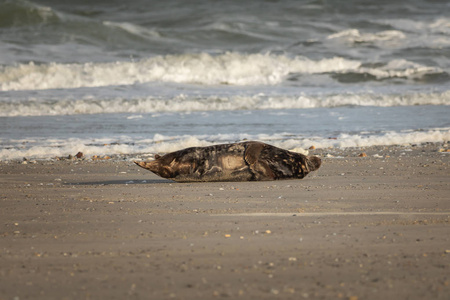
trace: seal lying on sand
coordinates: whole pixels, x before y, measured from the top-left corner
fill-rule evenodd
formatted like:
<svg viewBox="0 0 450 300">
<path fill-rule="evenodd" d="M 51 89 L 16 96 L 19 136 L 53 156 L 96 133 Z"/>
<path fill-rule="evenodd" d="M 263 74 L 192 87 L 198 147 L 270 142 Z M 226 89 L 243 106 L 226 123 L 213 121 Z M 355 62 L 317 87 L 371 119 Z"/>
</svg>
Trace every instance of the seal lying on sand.
<svg viewBox="0 0 450 300">
<path fill-rule="evenodd" d="M 167 154 L 163 156 L 155 155 L 155 160 L 150 162 L 134 162 L 139 166 L 152 172 L 164 178 L 170 179 L 178 182 L 207 181 L 255 181 L 289 179 L 300 179 L 306 176 L 309 172 L 317 170 L 321 164 L 320 158 L 315 156 L 306 156 L 302 154 L 288 151 L 260 142 L 249 141 L 240 143 L 216 145 L 205 147 L 194 147 L 181 150 Z"/>
</svg>

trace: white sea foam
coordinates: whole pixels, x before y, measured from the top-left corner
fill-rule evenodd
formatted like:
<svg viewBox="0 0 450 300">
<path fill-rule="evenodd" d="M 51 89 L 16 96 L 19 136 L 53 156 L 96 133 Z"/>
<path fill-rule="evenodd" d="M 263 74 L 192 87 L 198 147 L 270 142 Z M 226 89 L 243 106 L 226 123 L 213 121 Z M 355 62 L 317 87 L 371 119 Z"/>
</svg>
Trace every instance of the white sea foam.
<svg viewBox="0 0 450 300">
<path fill-rule="evenodd" d="M 403 47 L 408 48 L 424 47 L 441 49 L 450 46 L 450 18 L 440 18 L 428 21 L 420 21 L 409 19 L 400 19 L 387 19 L 373 20 L 373 22 L 385 25 L 389 25 L 406 33 L 406 37 L 402 41 Z"/>
<path fill-rule="evenodd" d="M 333 72 L 356 69 L 360 66 L 360 62 L 337 57 L 315 61 L 302 57 L 290 58 L 282 55 L 258 54 L 245 55 L 236 53 L 228 53 L 216 56 L 204 54 L 194 54 L 159 56 L 139 61 L 104 63 L 64 64 L 53 63 L 40 65 L 32 63 L 0 67 L 0 90 L 4 91 L 17 90 L 33 90 L 105 86 L 114 85 L 130 85 L 136 83 L 155 82 L 153 81 L 184 83 L 195 83 L 209 85 L 225 84 L 240 85 L 269 85 L 281 82 L 285 76 L 291 73 L 314 73 Z"/>
<path fill-rule="evenodd" d="M 424 66 L 420 64 L 411 62 L 403 59 L 399 59 L 391 61 L 386 65 L 379 68 L 359 68 L 357 72 L 360 73 L 367 73 L 373 75 L 378 79 L 399 77 L 402 78 L 418 78 L 426 74 L 439 73 L 443 71 L 437 67 L 430 67 Z"/>
<path fill-rule="evenodd" d="M 244 134 L 193 135 L 167 136 L 157 134 L 152 138 L 131 141 L 128 137 L 97 139 L 50 139 L 18 141 L 9 141 L 9 144 L 21 145 L 0 149 L 0 160 L 12 160 L 25 158 L 48 159 L 61 156 L 73 155 L 80 151 L 87 157 L 94 155 L 128 155 L 132 156 L 146 154 L 166 153 L 189 147 L 200 146 L 206 146 L 219 143 L 226 143 L 247 140 L 259 140 L 281 148 L 306 154 L 309 147 L 313 145 L 317 148 L 330 148 L 365 147 L 379 145 L 393 145 L 416 144 L 431 142 L 442 142 L 450 140 L 450 128 L 440 128 L 427 131 L 416 131 L 386 132 L 382 134 L 341 134 L 332 139 L 325 137 L 313 137 L 309 138 L 293 137 L 289 134 L 278 134 L 274 135 L 260 134 L 256 135 Z"/>
<path fill-rule="evenodd" d="M 399 77 L 414 78 L 420 75 L 444 72 L 440 68 L 424 66 L 404 60 L 394 60 L 381 67 L 362 67 L 360 61 L 346 59 L 339 57 L 317 60 L 311 60 L 304 57 L 296 57 L 292 58 L 282 55 L 260 54 L 252 54 L 246 55 L 232 52 L 215 56 L 208 54 L 193 54 L 158 56 L 138 61 L 127 61 L 107 63 L 63 64 L 56 63 L 44 64 L 27 63 L 0 67 L 0 91 L 60 89 L 125 85 L 132 85 L 137 83 L 160 82 L 186 83 L 208 85 L 221 85 L 225 84 L 242 86 L 253 85 L 272 85 L 279 84 L 291 74 L 356 73 L 369 73 L 379 78 Z"/>
<path fill-rule="evenodd" d="M 338 39 L 354 43 L 367 43 L 383 41 L 394 41 L 403 39 L 406 37 L 404 33 L 400 31 L 396 30 L 391 30 L 374 33 L 362 33 L 357 29 L 348 29 L 328 36 L 327 39 Z"/>
<path fill-rule="evenodd" d="M 431 142 L 442 142 L 450 140 L 450 128 L 446 128 L 444 129 L 414 132 L 389 132 L 379 135 L 357 135 L 341 134 L 335 139 L 323 139 L 317 141 L 316 147 L 321 148 L 335 147 L 337 148 L 360 147 L 364 147 L 380 145 L 393 145 L 416 144 Z"/>
<path fill-rule="evenodd" d="M 371 20 L 373 22 L 394 27 L 396 29 L 377 32 L 362 32 L 357 29 L 348 29 L 329 35 L 326 40 L 356 44 L 360 43 L 369 44 L 374 44 L 382 49 L 393 48 L 399 48 L 404 49 L 421 47 L 440 49 L 450 46 L 450 40 L 449 36 L 450 30 L 450 19 L 446 18 L 440 18 L 435 20 L 426 22 L 407 19 Z"/>
<path fill-rule="evenodd" d="M 439 18 L 429 25 L 430 30 L 431 30 L 434 32 L 446 34 L 450 34 L 450 18 Z"/>
<path fill-rule="evenodd" d="M 265 110 L 270 109 L 293 109 L 350 106 L 376 106 L 381 107 L 423 105 L 450 105 L 450 90 L 439 93 L 418 93 L 385 95 L 370 93 L 356 94 L 350 93 L 326 95 L 309 95 L 301 94 L 297 96 L 275 96 L 260 94 L 249 96 L 211 96 L 203 98 L 189 96 L 182 94 L 170 99 L 147 97 L 139 99 L 92 99 L 88 98 L 77 100 L 47 100 L 0 102 L 0 116 L 6 117 L 19 116 L 64 115 L 87 114 L 122 113 L 154 113 L 177 112 L 208 111 L 242 110 L 253 109 Z"/>
<path fill-rule="evenodd" d="M 106 26 L 114 28 L 118 28 L 129 33 L 146 38 L 151 38 L 160 37 L 160 35 L 157 31 L 149 29 L 146 28 L 138 25 L 126 22 L 117 22 L 105 21 L 102 23 Z"/>
<path fill-rule="evenodd" d="M 400 30 L 422 34 L 433 33 L 437 33 L 450 34 L 450 18 L 442 17 L 428 22 L 409 19 L 388 19 L 372 20 L 373 22 L 385 25 L 390 25 Z"/>
</svg>

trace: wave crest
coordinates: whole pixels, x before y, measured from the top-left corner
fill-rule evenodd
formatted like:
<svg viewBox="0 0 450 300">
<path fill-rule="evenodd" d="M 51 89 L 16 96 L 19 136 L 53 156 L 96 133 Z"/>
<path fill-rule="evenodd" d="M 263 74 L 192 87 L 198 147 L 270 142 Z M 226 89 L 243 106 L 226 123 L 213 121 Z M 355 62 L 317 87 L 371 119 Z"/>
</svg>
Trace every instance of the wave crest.
<svg viewBox="0 0 450 300">
<path fill-rule="evenodd" d="M 262 110 L 277 109 L 294 109 L 351 106 L 376 106 L 381 107 L 423 105 L 448 105 L 450 101 L 450 91 L 439 93 L 417 93 L 397 95 L 365 94 L 353 94 L 349 93 L 343 94 L 312 96 L 308 95 L 290 96 L 270 96 L 262 94 L 251 96 L 239 96 L 221 97 L 215 96 L 203 97 L 180 95 L 171 99 L 149 97 L 137 99 L 125 99 L 121 98 L 109 99 L 47 100 L 0 102 L 0 117 L 25 116 L 58 115 L 93 114 L 124 113 L 164 113 L 202 111 L 224 111 L 256 109 Z"/>
<path fill-rule="evenodd" d="M 404 33 L 400 31 L 396 30 L 391 30 L 383 31 L 375 33 L 360 33 L 360 31 L 356 29 L 349 29 L 331 35 L 326 38 L 329 39 L 337 39 L 342 40 L 353 43 L 370 43 L 384 41 L 392 41 L 404 39 L 406 37 Z"/>
<path fill-rule="evenodd" d="M 282 55 L 260 54 L 245 55 L 231 52 L 215 56 L 206 53 L 193 54 L 158 56 L 138 61 L 103 63 L 65 64 L 52 63 L 39 65 L 32 63 L 0 67 L 0 90 L 4 91 L 17 90 L 33 90 L 90 87 L 117 85 L 127 85 L 157 81 L 164 82 L 187 83 L 210 85 L 226 84 L 235 85 L 271 85 L 279 83 L 290 73 L 314 73 L 335 72 L 347 70 L 354 70 L 360 66 L 360 62 L 337 57 L 315 61 L 302 57 L 290 58 Z"/>
<path fill-rule="evenodd" d="M 311 60 L 304 57 L 298 57 L 290 58 L 284 55 L 262 54 L 251 54 L 247 55 L 231 52 L 215 56 L 206 53 L 177 55 L 158 56 L 138 61 L 102 63 L 67 64 L 54 63 L 46 64 L 36 64 L 32 63 L 0 67 L 0 91 L 60 89 L 65 89 L 85 87 L 95 87 L 125 85 L 132 85 L 137 83 L 162 82 L 185 83 L 207 85 L 233 85 L 242 86 L 279 84 L 291 76 L 314 74 L 334 74 L 338 76 L 342 74 L 371 74 L 375 80 L 401 77 L 415 80 L 431 74 L 441 74 L 443 78 L 449 75 L 437 67 L 429 67 L 403 60 L 394 60 L 382 66 L 364 66 L 358 61 L 346 59 L 339 57 L 317 60 Z M 355 81 L 365 81 L 364 76 L 358 76 Z"/>
<path fill-rule="evenodd" d="M 27 1 L 19 0 L 13 1 L 6 1 L 0 4 L 0 28 L 14 27 L 23 26 L 29 26 L 54 22 L 58 22 L 59 18 L 56 12 L 49 7 L 37 5 Z"/>
</svg>

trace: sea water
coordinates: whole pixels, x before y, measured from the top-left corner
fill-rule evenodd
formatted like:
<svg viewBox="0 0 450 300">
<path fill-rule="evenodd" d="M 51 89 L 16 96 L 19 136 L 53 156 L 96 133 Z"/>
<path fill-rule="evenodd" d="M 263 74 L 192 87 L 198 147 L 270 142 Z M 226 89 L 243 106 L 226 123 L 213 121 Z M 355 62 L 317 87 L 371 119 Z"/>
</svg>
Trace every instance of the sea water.
<svg viewBox="0 0 450 300">
<path fill-rule="evenodd" d="M 450 134 L 450 3 L 446 1 L 378 1 L 370 3 L 358 1 L 194 1 L 108 1 L 0 0 L 0 160 L 28 158 L 45 159 L 82 152 L 86 155 L 128 155 L 163 153 L 187 147 L 248 140 L 258 140 L 291 150 L 331 147 L 355 147 L 449 141 Z"/>
</svg>

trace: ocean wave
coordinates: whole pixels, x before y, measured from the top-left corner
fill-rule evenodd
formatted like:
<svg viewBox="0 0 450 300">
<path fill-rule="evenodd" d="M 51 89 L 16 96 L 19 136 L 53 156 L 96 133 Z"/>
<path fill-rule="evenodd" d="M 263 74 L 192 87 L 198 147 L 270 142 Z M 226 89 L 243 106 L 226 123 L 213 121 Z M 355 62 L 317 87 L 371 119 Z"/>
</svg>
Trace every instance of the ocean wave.
<svg viewBox="0 0 450 300">
<path fill-rule="evenodd" d="M 18 147 L 11 145 L 0 150 L 0 161 L 21 159 L 25 157 L 29 159 L 50 159 L 63 156 L 73 155 L 80 151 L 87 157 L 95 155 L 117 155 L 140 156 L 145 155 L 150 156 L 158 153 L 162 154 L 189 147 L 204 146 L 220 143 L 226 143 L 247 140 L 259 140 L 292 151 L 306 153 L 308 148 L 313 145 L 317 148 L 338 148 L 398 145 L 444 142 L 450 140 L 450 128 L 437 128 L 432 130 L 420 131 L 385 132 L 380 134 L 341 134 L 331 139 L 327 137 L 317 137 L 303 138 L 288 134 L 278 134 L 272 135 L 260 134 L 256 135 L 244 134 L 193 135 L 167 136 L 156 134 L 153 138 L 133 141 L 126 137 L 115 139 L 78 139 L 74 138 L 64 139 L 45 139 L 39 140 L 13 141 Z"/>
<path fill-rule="evenodd" d="M 0 28 L 14 27 L 25 26 L 30 26 L 42 24 L 53 23 L 59 21 L 60 19 L 57 12 L 55 12 L 52 8 L 45 6 L 41 6 L 27 1 L 19 0 L 7 1 L 0 3 Z"/>
<path fill-rule="evenodd" d="M 312 96 L 303 94 L 294 96 L 277 96 L 261 94 L 249 96 L 210 96 L 206 97 L 192 96 L 181 94 L 173 98 L 160 98 L 148 97 L 136 99 L 125 99 L 121 98 L 107 99 L 51 100 L 42 100 L 20 101 L 0 102 L 0 117 L 26 116 L 62 115 L 123 113 L 177 113 L 199 111 L 214 111 L 253 110 L 320 108 L 350 106 L 375 106 L 380 107 L 426 105 L 450 105 L 450 91 L 436 93 L 379 94 L 368 93 L 360 94 L 354 94 L 350 93 Z"/>
<path fill-rule="evenodd" d="M 208 85 L 235 85 L 240 86 L 263 85 L 273 85 L 281 83 L 292 74 L 332 74 L 365 73 L 373 74 L 375 78 L 388 78 L 403 77 L 412 79 L 430 74 L 447 74 L 438 67 L 429 67 L 403 60 L 395 60 L 381 66 L 366 67 L 359 61 L 346 59 L 339 57 L 313 60 L 303 57 L 297 57 L 291 58 L 284 55 L 262 54 L 243 54 L 232 52 L 223 54 L 214 56 L 206 53 L 177 55 L 158 56 L 137 61 L 129 61 L 105 63 L 65 64 L 56 63 L 44 64 L 27 63 L 0 67 L 0 91 L 60 89 L 125 85 L 132 85 L 137 83 L 160 82 L 166 82 Z"/>
<path fill-rule="evenodd" d="M 450 40 L 449 36 L 450 30 L 450 19 L 446 18 L 439 18 L 432 21 L 419 21 L 408 19 L 382 20 L 371 20 L 371 22 L 385 26 L 389 26 L 393 29 L 376 32 L 363 32 L 359 29 L 353 28 L 343 30 L 327 36 L 325 41 L 346 43 L 356 47 L 360 45 L 375 46 L 380 49 L 384 50 L 389 49 L 413 49 L 417 48 L 440 49 L 445 48 L 450 46 Z M 336 45 L 332 42 L 331 46 Z"/>
<path fill-rule="evenodd" d="M 401 59 L 391 61 L 386 65 L 376 69 L 372 68 L 360 68 L 359 72 L 365 72 L 369 73 L 373 75 L 379 79 L 384 78 L 393 78 L 397 77 L 412 78 L 420 77 L 426 74 L 434 74 L 443 72 L 439 67 L 429 67 L 425 66 L 402 59 Z"/>
<path fill-rule="evenodd" d="M 146 28 L 138 25 L 127 22 L 121 22 L 103 21 L 103 23 L 102 24 L 106 26 L 111 28 L 123 30 L 123 31 L 133 35 L 145 38 L 157 38 L 161 37 L 160 33 L 158 31 L 149 29 Z"/>
<path fill-rule="evenodd" d="M 394 31 L 399 31 L 405 34 L 405 39 L 398 39 L 396 46 L 400 46 L 400 48 L 409 49 L 419 48 L 440 49 L 450 47 L 450 19 L 441 17 L 433 20 L 425 21 L 421 21 L 410 19 L 403 19 L 373 20 L 373 22 L 383 25 L 388 25 L 394 28 Z M 392 42 L 390 45 L 394 45 Z"/>
<path fill-rule="evenodd" d="M 3 29 L 0 47 L 0 61 L 4 62 L 33 60 L 41 62 L 63 61 L 68 62 L 104 61 L 112 53 L 120 52 L 119 57 L 127 57 L 138 56 L 142 50 L 145 56 L 149 53 L 163 53 L 169 49 L 167 45 L 177 45 L 179 41 L 171 39 L 166 39 L 160 36 L 159 32 L 152 28 L 147 28 L 139 24 L 134 24 L 132 18 L 129 22 L 104 19 L 110 17 L 107 12 L 105 15 L 100 14 L 95 5 L 91 7 L 72 5 L 66 5 L 58 1 L 45 3 L 52 6 L 46 6 L 23 0 L 0 1 L 0 29 Z"/>
<path fill-rule="evenodd" d="M 354 75 L 352 79 L 355 82 L 367 80 L 380 80 L 400 78 L 417 81 L 429 81 L 430 78 L 435 78 L 435 81 L 449 81 L 450 77 L 448 73 L 444 72 L 441 68 L 424 66 L 420 64 L 401 59 L 397 59 L 389 62 L 376 68 L 364 66 L 364 65 L 357 69 L 357 70 L 345 72 L 337 72 L 332 76 L 342 82 L 346 82 L 350 76 Z"/>
<path fill-rule="evenodd" d="M 410 19 L 401 19 L 403 18 L 395 19 L 387 19 L 373 20 L 373 22 L 384 25 L 389 25 L 400 30 L 422 34 L 427 33 L 450 34 L 450 18 L 441 17 L 427 22 Z"/>
<path fill-rule="evenodd" d="M 46 64 L 22 64 L 11 66 L 4 66 L 0 68 L 0 90 L 4 91 L 17 90 L 34 90 L 107 86 L 114 85 L 131 85 L 137 83 L 158 82 L 191 83 L 195 84 L 212 85 L 226 84 L 233 85 L 273 85 L 281 82 L 285 76 L 292 72 L 309 74 L 353 70 L 360 66 L 360 62 L 337 57 L 315 61 L 302 57 L 291 58 L 282 55 L 260 54 L 248 54 L 230 53 L 214 56 L 205 53 L 199 54 L 193 54 L 158 56 L 138 61 L 105 63 L 61 64 L 56 63 Z"/>
<path fill-rule="evenodd" d="M 375 33 L 362 33 L 357 29 L 348 29 L 328 36 L 327 39 L 337 39 L 342 40 L 353 43 L 369 43 L 383 41 L 394 41 L 403 39 L 407 38 L 403 32 L 397 30 L 393 30 L 383 31 Z"/>
</svg>

